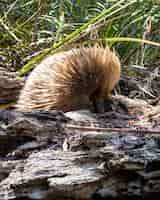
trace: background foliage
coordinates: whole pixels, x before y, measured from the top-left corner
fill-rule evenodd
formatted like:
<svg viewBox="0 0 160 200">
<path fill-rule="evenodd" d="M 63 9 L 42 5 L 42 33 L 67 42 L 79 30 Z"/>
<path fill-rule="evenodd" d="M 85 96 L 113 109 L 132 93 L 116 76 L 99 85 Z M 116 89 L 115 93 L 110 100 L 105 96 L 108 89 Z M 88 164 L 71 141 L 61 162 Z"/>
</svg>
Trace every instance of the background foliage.
<svg viewBox="0 0 160 200">
<path fill-rule="evenodd" d="M 110 12 L 110 16 L 98 22 L 98 28 L 92 30 L 78 41 L 79 43 L 84 42 L 88 45 L 92 42 L 99 40 L 105 45 L 107 45 L 105 39 L 115 37 L 125 37 L 142 38 L 158 42 L 160 42 L 160 1 L 156 0 L 155 1 L 147 0 L 134 0 L 119 1 L 120 3 L 116 6 L 118 0 L 44 0 L 0 0 L 0 65 L 7 67 L 13 70 L 18 70 L 33 57 L 46 48 L 61 40 L 70 33 L 80 27 L 85 23 L 99 15 L 106 9 L 114 7 Z M 160 48 L 151 46 L 151 45 L 141 43 L 125 42 L 116 42 L 112 41 L 108 44 L 114 47 L 118 52 L 121 58 L 122 64 L 133 64 L 137 66 L 143 66 L 154 67 L 160 64 Z M 145 27 L 150 23 L 151 27 Z"/>
</svg>

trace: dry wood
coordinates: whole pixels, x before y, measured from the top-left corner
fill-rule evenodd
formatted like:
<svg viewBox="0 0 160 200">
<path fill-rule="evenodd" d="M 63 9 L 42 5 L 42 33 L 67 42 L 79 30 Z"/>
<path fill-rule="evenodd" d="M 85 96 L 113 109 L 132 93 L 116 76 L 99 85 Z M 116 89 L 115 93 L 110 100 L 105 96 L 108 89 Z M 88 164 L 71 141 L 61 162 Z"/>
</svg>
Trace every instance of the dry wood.
<svg viewBox="0 0 160 200">
<path fill-rule="evenodd" d="M 0 104 L 4 104 L 16 101 L 19 94 L 20 89 L 21 89 L 24 84 L 24 79 L 22 78 L 18 78 L 15 72 L 9 72 L 3 68 L 0 68 L 0 92 L 1 90 L 0 99 Z"/>
<path fill-rule="evenodd" d="M 160 130 L 159 129 L 155 130 L 157 129 L 139 129 L 133 128 L 135 129 L 127 128 L 104 128 L 98 127 L 100 128 L 96 127 L 82 126 L 72 125 L 67 125 L 66 128 L 71 129 L 83 131 L 87 131 L 92 132 L 94 131 L 99 132 L 110 132 L 114 133 L 112 132 L 118 133 L 116 132 L 121 133 L 128 133 L 143 134 L 160 134 Z"/>
<path fill-rule="evenodd" d="M 160 127 L 160 113 L 159 106 L 153 106 L 142 100 L 133 100 L 123 96 L 117 96 L 113 98 L 114 100 L 114 105 L 112 105 L 112 111 L 97 115 L 87 111 L 79 111 L 64 113 L 58 111 L 48 112 L 40 111 L 28 113 L 17 112 L 14 110 L 6 110 L 0 111 L 0 200 L 21 200 L 51 200 L 58 199 L 79 200 L 130 199 L 141 199 L 148 200 L 152 198 L 159 200 L 160 190 L 160 134 L 158 134 Z M 9 77 L 9 73 L 1 73 L 3 78 L 0 82 L 1 91 L 0 99 L 6 103 L 8 94 L 12 91 L 10 100 L 15 100 L 21 86 L 22 80 L 18 81 L 15 77 L 11 75 L 11 81 L 8 81 L 6 87 L 4 82 L 5 77 Z M 6 96 L 3 90 L 6 90 Z M 13 88 L 14 84 L 15 90 Z"/>
</svg>

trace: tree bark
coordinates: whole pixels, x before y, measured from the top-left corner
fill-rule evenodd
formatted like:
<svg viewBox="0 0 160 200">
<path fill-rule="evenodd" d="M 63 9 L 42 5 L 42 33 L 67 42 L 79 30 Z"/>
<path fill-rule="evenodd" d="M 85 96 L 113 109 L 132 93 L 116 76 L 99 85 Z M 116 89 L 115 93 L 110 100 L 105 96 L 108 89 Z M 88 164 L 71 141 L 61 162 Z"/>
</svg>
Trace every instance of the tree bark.
<svg viewBox="0 0 160 200">
<path fill-rule="evenodd" d="M 16 101 L 19 94 L 20 89 L 23 87 L 24 83 L 24 78 L 21 78 L 17 77 L 16 73 L 12 72 L 9 72 L 3 68 L 0 68 L 0 92 L 1 90 L 0 99 L 0 104 L 4 104 L 14 102 Z"/>
<path fill-rule="evenodd" d="M 65 113 L 58 111 L 54 111 L 50 112 L 40 111 L 28 113 L 23 113 L 12 110 L 0 110 L 0 200 L 6 200 L 10 199 L 17 200 L 52 200 L 56 199 L 81 200 L 112 199 L 116 200 L 123 199 L 141 199 L 148 200 L 152 198 L 159 200 L 160 190 L 160 110 L 159 106 L 153 106 L 142 100 L 133 100 L 123 96 L 116 96 L 111 104 L 112 110 L 101 114 L 96 114 L 89 111 L 77 111 Z M 12 100 L 17 98 L 18 91 L 21 86 L 20 82 L 14 76 L 12 80 L 7 82 L 7 88 L 4 83 L 5 76 L 9 80 L 9 76 L 1 73 L 4 79 L 1 79 L 0 84 L 1 90 L 0 99 L 5 101 L 11 92 Z M 100 131 L 100 127 L 107 128 Z M 6 96 L 2 90 L 6 90 Z M 15 90 L 12 89 L 14 84 Z M 80 129 L 75 127 L 81 127 Z"/>
</svg>

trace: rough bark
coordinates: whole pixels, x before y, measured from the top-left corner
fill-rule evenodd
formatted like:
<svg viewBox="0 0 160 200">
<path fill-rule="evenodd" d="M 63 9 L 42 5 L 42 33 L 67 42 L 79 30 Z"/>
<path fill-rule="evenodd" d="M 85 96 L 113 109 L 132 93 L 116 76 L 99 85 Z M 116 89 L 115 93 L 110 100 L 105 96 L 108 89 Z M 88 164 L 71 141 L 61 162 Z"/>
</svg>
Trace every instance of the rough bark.
<svg viewBox="0 0 160 200">
<path fill-rule="evenodd" d="M 6 69 L 2 68 L 0 68 L 0 92 L 1 90 L 0 99 L 0 104 L 8 103 L 13 102 L 15 102 L 15 99 L 16 101 L 19 94 L 19 92 L 22 87 L 24 83 L 24 79 L 22 78 L 17 77 L 16 73 L 7 71 Z"/>
<path fill-rule="evenodd" d="M 21 113 L 14 110 L 0 110 L 0 200 L 6 200 L 10 199 L 17 200 L 42 200 L 67 199 L 71 200 L 122 199 L 143 199 L 147 200 L 152 198 L 159 199 L 160 191 L 160 109 L 159 105 L 153 106 L 142 100 L 132 100 L 123 96 L 116 96 L 111 104 L 111 110 L 102 114 L 94 114 L 88 111 L 79 111 L 64 113 L 58 111 L 48 112 L 43 111 L 28 113 Z M 107 127 L 101 131 L 93 127 Z M 93 129 L 84 129 L 89 126 Z M 7 86 L 9 93 L 11 87 Z M 3 93 L 1 98 L 5 99 Z M 79 130 L 76 126 L 81 127 Z"/>
</svg>

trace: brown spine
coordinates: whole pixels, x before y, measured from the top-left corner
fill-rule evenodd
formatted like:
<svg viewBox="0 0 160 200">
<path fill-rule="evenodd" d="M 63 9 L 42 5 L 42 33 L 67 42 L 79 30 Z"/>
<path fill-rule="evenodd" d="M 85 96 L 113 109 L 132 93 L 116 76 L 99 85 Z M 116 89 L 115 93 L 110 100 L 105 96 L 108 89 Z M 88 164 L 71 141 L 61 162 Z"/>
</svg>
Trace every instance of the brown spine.
<svg viewBox="0 0 160 200">
<path fill-rule="evenodd" d="M 107 98 L 107 97 L 118 81 L 120 77 L 120 62 L 117 56 L 108 48 L 94 47 L 86 48 L 74 49 L 64 52 L 58 53 L 47 58 L 32 71 L 27 80 L 24 87 L 21 92 L 17 105 L 17 109 L 21 111 L 44 110 L 57 110 L 68 111 L 87 108 L 91 105 L 94 100 L 98 99 Z"/>
</svg>

